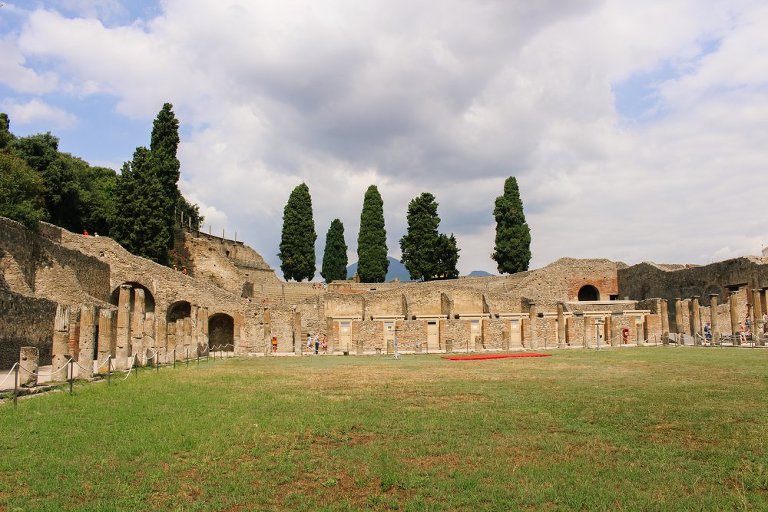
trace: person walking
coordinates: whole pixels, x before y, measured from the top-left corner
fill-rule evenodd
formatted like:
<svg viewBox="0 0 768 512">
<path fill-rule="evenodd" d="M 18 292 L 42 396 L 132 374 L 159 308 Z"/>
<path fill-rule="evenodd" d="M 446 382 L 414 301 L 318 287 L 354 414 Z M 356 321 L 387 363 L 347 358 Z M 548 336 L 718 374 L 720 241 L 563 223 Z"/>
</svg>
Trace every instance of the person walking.
<svg viewBox="0 0 768 512">
<path fill-rule="evenodd" d="M 276 354 L 278 345 L 278 341 L 277 336 L 273 335 L 271 339 L 272 351 L 273 355 Z"/>
<path fill-rule="evenodd" d="M 319 354 L 320 339 L 319 334 L 316 334 L 314 338 L 314 354 L 317 355 Z"/>
</svg>

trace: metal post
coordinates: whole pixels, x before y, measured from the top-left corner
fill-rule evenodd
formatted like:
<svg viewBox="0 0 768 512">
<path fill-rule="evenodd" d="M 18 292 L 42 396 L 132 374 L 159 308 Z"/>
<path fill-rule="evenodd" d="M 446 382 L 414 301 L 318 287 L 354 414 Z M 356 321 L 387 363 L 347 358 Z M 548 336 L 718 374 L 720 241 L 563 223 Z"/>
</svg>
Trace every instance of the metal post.
<svg viewBox="0 0 768 512">
<path fill-rule="evenodd" d="M 186 350 L 185 357 L 186 361 L 186 365 L 187 369 L 189 367 L 189 363 L 188 348 Z"/>
<path fill-rule="evenodd" d="M 199 368 L 200 360 L 200 355 L 198 350 L 197 352 L 197 365 Z"/>
<path fill-rule="evenodd" d="M 18 384 L 19 380 L 18 376 L 19 372 L 19 366 L 18 364 L 14 366 L 15 377 L 14 382 L 14 407 L 17 407 L 18 389 Z"/>
<path fill-rule="evenodd" d="M 175 370 L 176 366 L 176 350 L 174 347 L 173 354 L 173 367 Z"/>
<path fill-rule="evenodd" d="M 71 396 L 73 393 L 74 367 L 72 366 L 74 365 L 74 361 L 70 358 L 69 363 L 69 391 Z"/>
<path fill-rule="evenodd" d="M 110 354 L 107 358 L 108 371 L 107 376 L 108 374 L 108 385 L 111 385 L 111 356 Z"/>
<path fill-rule="evenodd" d="M 135 370 L 135 374 L 138 379 L 139 371 L 139 365 L 135 364 L 137 363 L 136 358 L 137 360 L 136 355 L 134 355 L 133 360 L 133 367 Z"/>
</svg>

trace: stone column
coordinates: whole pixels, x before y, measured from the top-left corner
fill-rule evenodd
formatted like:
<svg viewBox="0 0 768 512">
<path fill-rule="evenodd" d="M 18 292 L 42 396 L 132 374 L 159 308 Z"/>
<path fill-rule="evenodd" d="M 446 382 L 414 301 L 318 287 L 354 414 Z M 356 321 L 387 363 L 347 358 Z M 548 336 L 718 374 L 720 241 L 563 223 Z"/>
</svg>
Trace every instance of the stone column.
<svg viewBox="0 0 768 512">
<path fill-rule="evenodd" d="M 691 325 L 692 335 L 694 338 L 694 343 L 697 345 L 701 345 L 702 343 L 700 336 L 702 331 L 700 311 L 700 305 L 699 296 L 693 296 L 691 302 L 690 310 L 691 320 Z"/>
<path fill-rule="evenodd" d="M 638 322 L 637 318 L 635 321 L 636 331 L 636 346 L 642 346 L 645 338 L 644 331 L 644 325 L 646 317 L 645 314 Z"/>
<path fill-rule="evenodd" d="M 241 342 L 241 337 L 243 328 L 244 320 L 244 316 L 238 312 L 233 313 L 233 346 L 232 350 L 234 355 L 240 354 L 245 356 L 248 351 L 243 349 L 243 345 Z"/>
<path fill-rule="evenodd" d="M 293 345 L 292 349 L 296 355 L 302 355 L 302 339 L 301 312 L 294 310 L 293 315 Z M 314 345 L 312 349 L 314 352 Z"/>
<path fill-rule="evenodd" d="M 144 326 L 143 330 L 144 334 L 143 343 L 146 364 L 154 366 L 160 363 L 158 358 L 159 354 L 155 334 L 155 317 L 154 312 L 146 312 L 145 317 Z"/>
<path fill-rule="evenodd" d="M 762 330 L 762 317 L 761 294 L 759 289 L 753 287 L 753 314 L 752 312 L 753 326 L 752 330 L 753 334 L 753 340 L 760 345 L 763 345 Z"/>
<path fill-rule="evenodd" d="M 97 355 L 99 367 L 97 372 L 102 373 L 107 372 L 107 365 L 106 360 L 108 356 L 112 355 L 115 344 L 114 330 L 115 328 L 115 310 L 111 309 L 101 309 L 99 312 L 99 330 L 97 344 L 98 351 Z"/>
<path fill-rule="evenodd" d="M 52 348 L 52 371 L 51 380 L 56 381 L 66 381 L 68 369 L 67 365 L 70 313 L 69 307 L 58 304 L 55 319 Z"/>
<path fill-rule="evenodd" d="M 175 323 L 175 343 L 173 347 L 173 360 L 182 360 L 185 356 L 185 351 L 184 344 L 185 346 L 184 325 L 184 318 L 178 318 Z"/>
<path fill-rule="evenodd" d="M 585 349 L 591 347 L 590 338 L 589 332 L 592 326 L 589 317 L 582 313 L 583 321 L 583 345 Z"/>
<path fill-rule="evenodd" d="M 90 380 L 93 376 L 93 359 L 95 340 L 96 309 L 94 305 L 90 304 L 81 306 L 80 321 L 79 354 L 78 355 L 78 378 Z"/>
<path fill-rule="evenodd" d="M 200 307 L 196 305 L 191 305 L 190 312 L 190 331 L 191 335 L 190 348 L 190 354 L 195 355 L 200 354 L 200 348 L 198 344 L 199 318 L 199 313 Z"/>
<path fill-rule="evenodd" d="M 132 286 L 124 284 L 120 286 L 118 301 L 115 358 L 115 368 L 122 369 L 128 368 L 129 364 L 128 360 L 130 355 L 130 345 L 131 341 L 130 334 L 130 298 Z"/>
<path fill-rule="evenodd" d="M 731 333 L 733 336 L 733 343 L 739 345 L 740 341 L 738 333 L 739 333 L 739 322 L 737 309 L 738 291 L 731 291 L 728 298 L 729 304 L 730 317 L 731 325 Z"/>
<path fill-rule="evenodd" d="M 271 349 L 270 342 L 271 344 L 271 312 L 266 306 L 263 311 L 263 334 L 264 354 L 267 355 L 270 353 Z M 328 333 L 329 343 L 329 353 L 331 353 L 330 346 L 331 331 L 329 329 Z"/>
<path fill-rule="evenodd" d="M 530 336 L 528 342 L 528 348 L 534 350 L 538 348 L 538 344 L 536 334 L 536 328 L 537 310 L 535 302 L 529 302 L 529 326 Z"/>
<path fill-rule="evenodd" d="M 192 350 L 192 321 L 190 317 L 186 317 L 182 319 L 183 341 L 183 346 L 181 356 L 185 359 L 195 356 Z"/>
<path fill-rule="evenodd" d="M 79 340 L 80 334 L 79 315 L 79 311 L 74 311 L 70 310 L 70 318 L 68 334 L 68 341 L 67 354 L 74 360 L 78 360 L 79 350 Z"/>
<path fill-rule="evenodd" d="M 710 299 L 710 322 L 712 338 L 712 342 L 719 339 L 718 318 L 718 301 L 719 295 L 714 293 L 709 295 Z"/>
<path fill-rule="evenodd" d="M 676 316 L 675 321 L 676 331 L 679 338 L 684 334 L 685 330 L 683 325 L 682 302 L 682 298 L 675 298 L 675 314 Z M 682 340 L 683 339 L 678 339 L 678 343 L 682 345 Z"/>
<path fill-rule="evenodd" d="M 39 357 L 39 351 L 37 347 L 21 347 L 20 351 L 19 370 L 18 376 L 19 380 L 19 386 L 24 387 L 36 387 L 38 379 Z"/>
<path fill-rule="evenodd" d="M 622 343 L 620 328 L 620 323 L 618 320 L 618 316 L 622 314 L 619 312 L 612 312 L 606 319 L 610 325 L 610 342 L 611 346 L 620 346 Z"/>
<path fill-rule="evenodd" d="M 134 297 L 133 311 L 131 313 L 131 325 L 130 329 L 131 341 L 131 350 L 130 355 L 134 358 L 137 365 L 144 365 L 144 329 L 146 308 L 145 305 L 145 294 L 144 290 L 140 288 L 133 289 Z"/>
<path fill-rule="evenodd" d="M 203 347 L 209 347 L 209 331 L 208 318 L 209 312 L 208 307 L 201 307 L 199 311 L 200 313 L 200 318 L 198 323 L 200 327 L 199 341 Z"/>
<path fill-rule="evenodd" d="M 660 304 L 661 317 L 661 321 L 662 341 L 667 343 L 669 336 L 669 322 L 668 303 L 666 299 L 661 299 Z"/>
<path fill-rule="evenodd" d="M 566 329 L 564 313 L 564 305 L 561 301 L 557 305 L 557 324 L 558 344 L 558 348 L 564 348 L 566 343 Z"/>
</svg>

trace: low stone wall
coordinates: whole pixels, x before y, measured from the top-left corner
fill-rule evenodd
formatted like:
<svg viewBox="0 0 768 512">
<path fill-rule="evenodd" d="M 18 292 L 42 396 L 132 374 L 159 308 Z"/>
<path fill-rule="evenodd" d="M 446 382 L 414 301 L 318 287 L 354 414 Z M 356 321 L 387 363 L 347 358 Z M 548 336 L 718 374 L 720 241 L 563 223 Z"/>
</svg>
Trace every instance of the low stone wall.
<svg viewBox="0 0 768 512">
<path fill-rule="evenodd" d="M 38 348 L 39 352 L 41 365 L 51 364 L 53 330 L 57 304 L 49 300 L 24 296 L 0 289 L 0 369 L 9 369 L 15 363 L 19 361 L 19 354 L 21 346 L 32 346 Z"/>
</svg>

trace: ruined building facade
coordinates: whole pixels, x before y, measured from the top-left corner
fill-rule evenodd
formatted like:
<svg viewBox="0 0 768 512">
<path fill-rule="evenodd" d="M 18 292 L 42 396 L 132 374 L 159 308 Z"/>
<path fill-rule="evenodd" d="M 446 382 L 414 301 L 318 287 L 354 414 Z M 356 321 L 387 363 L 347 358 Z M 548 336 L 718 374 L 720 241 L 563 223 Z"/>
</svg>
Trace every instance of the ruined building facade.
<svg viewBox="0 0 768 512">
<path fill-rule="evenodd" d="M 35 235 L 17 223 L 0 217 L 0 370 L 18 361 L 21 346 L 38 347 L 41 365 L 76 359 L 81 368 L 98 367 L 108 356 L 114 368 L 140 364 L 163 363 L 204 353 L 213 348 L 243 355 L 269 355 L 271 337 L 278 338 L 277 353 L 301 354 L 308 334 L 326 335 L 330 354 L 391 354 L 396 339 L 400 350 L 416 352 L 491 351 L 660 343 L 672 332 L 698 337 L 707 321 L 716 333 L 733 334 L 748 312 L 759 321 L 765 313 L 768 284 L 768 259 L 748 257 L 700 267 L 642 264 L 631 266 L 607 260 L 562 258 L 540 269 L 504 276 L 462 278 L 436 282 L 363 284 L 344 281 L 329 284 L 281 282 L 259 254 L 241 242 L 195 232 L 179 231 L 176 248 L 190 264 L 186 274 L 133 255 L 107 237 L 82 236 L 45 223 Z"/>
</svg>

